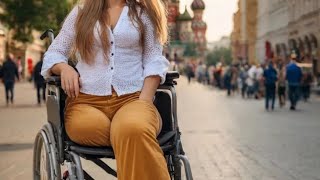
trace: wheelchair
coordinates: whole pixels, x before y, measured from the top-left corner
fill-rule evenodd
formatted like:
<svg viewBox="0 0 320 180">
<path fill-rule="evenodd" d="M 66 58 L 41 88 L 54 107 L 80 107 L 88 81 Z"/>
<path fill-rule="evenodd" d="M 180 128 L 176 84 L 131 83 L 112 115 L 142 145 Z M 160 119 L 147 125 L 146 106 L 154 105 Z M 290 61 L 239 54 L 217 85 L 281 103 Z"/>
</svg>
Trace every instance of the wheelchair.
<svg viewBox="0 0 320 180">
<path fill-rule="evenodd" d="M 64 119 L 65 101 L 67 96 L 61 88 L 60 76 L 52 76 L 46 80 L 47 86 L 47 122 L 38 133 L 35 139 L 33 155 L 33 176 L 34 180 L 46 179 L 51 180 L 91 180 L 95 179 L 86 172 L 82 167 L 81 158 L 92 162 L 113 177 L 117 177 L 117 172 L 101 159 L 115 159 L 114 153 L 111 147 L 89 147 L 80 145 L 73 142 L 68 138 L 64 125 Z M 172 180 L 180 180 L 182 179 L 193 180 L 191 168 L 182 146 L 181 137 L 181 133 L 179 130 L 177 115 L 177 99 L 174 86 L 177 85 L 176 79 L 180 78 L 178 72 L 168 72 L 165 83 L 158 88 L 154 99 L 154 104 L 157 108 L 163 121 L 163 126 L 160 134 L 157 138 L 159 144 L 164 154 L 167 164 L 168 171 Z M 53 30 L 47 30 L 41 37 L 42 40 L 49 38 L 52 42 L 54 38 Z M 63 172 L 62 166 L 66 166 L 67 170 Z M 182 172 L 183 167 L 185 173 Z"/>
</svg>

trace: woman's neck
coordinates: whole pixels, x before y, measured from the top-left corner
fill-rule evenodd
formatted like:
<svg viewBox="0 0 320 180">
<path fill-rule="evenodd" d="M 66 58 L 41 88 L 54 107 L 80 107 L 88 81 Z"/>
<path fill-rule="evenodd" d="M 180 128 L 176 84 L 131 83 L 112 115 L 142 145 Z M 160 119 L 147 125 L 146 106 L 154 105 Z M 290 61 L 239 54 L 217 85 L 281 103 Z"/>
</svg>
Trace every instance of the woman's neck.
<svg viewBox="0 0 320 180">
<path fill-rule="evenodd" d="M 124 0 L 108 0 L 109 6 L 110 8 L 117 7 L 121 7 L 126 4 L 126 1 Z"/>
</svg>

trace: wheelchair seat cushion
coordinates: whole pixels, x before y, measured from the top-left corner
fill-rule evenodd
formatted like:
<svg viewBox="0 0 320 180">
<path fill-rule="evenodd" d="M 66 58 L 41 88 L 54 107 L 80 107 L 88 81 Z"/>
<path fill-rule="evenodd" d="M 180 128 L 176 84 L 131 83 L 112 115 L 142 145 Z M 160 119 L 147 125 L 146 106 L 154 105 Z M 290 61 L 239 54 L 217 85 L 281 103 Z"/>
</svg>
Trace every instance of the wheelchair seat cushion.
<svg viewBox="0 0 320 180">
<path fill-rule="evenodd" d="M 112 147 L 94 147 L 82 146 L 70 141 L 69 140 L 68 144 L 70 144 L 70 150 L 79 154 L 85 155 L 102 157 L 111 158 L 115 158 L 114 155 L 114 153 Z M 167 144 L 174 140 L 176 133 L 175 131 L 171 131 L 169 132 L 164 134 L 158 137 L 158 141 L 161 148 L 164 152 L 168 150 L 168 148 Z"/>
</svg>

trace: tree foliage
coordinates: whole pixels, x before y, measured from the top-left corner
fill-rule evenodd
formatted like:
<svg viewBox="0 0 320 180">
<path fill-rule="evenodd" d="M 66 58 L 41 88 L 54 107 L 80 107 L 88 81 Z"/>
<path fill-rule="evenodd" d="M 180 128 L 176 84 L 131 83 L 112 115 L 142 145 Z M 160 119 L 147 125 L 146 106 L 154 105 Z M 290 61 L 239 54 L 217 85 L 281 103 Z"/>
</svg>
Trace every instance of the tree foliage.
<svg viewBox="0 0 320 180">
<path fill-rule="evenodd" d="M 231 50 L 230 48 L 225 48 L 221 47 L 223 48 L 217 48 L 208 53 L 207 58 L 207 64 L 210 65 L 215 65 L 220 62 L 223 61 L 224 64 L 226 64 L 230 65 L 232 63 L 232 59 Z"/>
<path fill-rule="evenodd" d="M 198 55 L 197 50 L 197 45 L 194 43 L 186 43 L 185 46 L 184 56 L 189 57 L 196 57 Z"/>
<path fill-rule="evenodd" d="M 32 30 L 44 31 L 44 30 L 49 28 L 57 30 L 61 24 L 64 18 L 67 14 L 69 7 L 67 0 L 0 0 L 0 6 L 3 11 L 4 12 L 0 12 L 0 20 L 13 34 L 13 39 L 20 42 L 25 43 L 33 41 L 32 34 Z"/>
</svg>

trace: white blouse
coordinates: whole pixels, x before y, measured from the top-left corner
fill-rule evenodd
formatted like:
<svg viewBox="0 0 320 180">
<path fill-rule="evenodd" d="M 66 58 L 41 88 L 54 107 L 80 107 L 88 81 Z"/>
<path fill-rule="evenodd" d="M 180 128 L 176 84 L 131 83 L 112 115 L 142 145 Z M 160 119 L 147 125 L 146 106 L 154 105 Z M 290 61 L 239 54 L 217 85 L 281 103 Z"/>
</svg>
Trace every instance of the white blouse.
<svg viewBox="0 0 320 180">
<path fill-rule="evenodd" d="M 139 30 L 135 27 L 128 14 L 129 10 L 128 6 L 125 6 L 113 31 L 109 27 L 108 30 L 111 44 L 110 49 L 109 62 L 106 61 L 99 36 L 99 23 L 96 23 L 94 31 L 95 40 L 94 44 L 94 48 L 96 52 L 95 60 L 93 64 L 89 65 L 82 60 L 80 56 L 77 57 L 78 61 L 76 67 L 80 75 L 81 84 L 80 92 L 88 94 L 101 96 L 112 95 L 112 86 L 119 96 L 140 91 L 142 90 L 144 79 L 149 76 L 157 75 L 161 77 L 161 83 L 164 83 L 166 74 L 168 70 L 169 64 L 168 60 L 162 55 L 163 48 L 159 41 L 155 36 L 153 24 L 146 13 L 142 13 L 141 17 L 145 27 L 145 44 L 142 48 L 139 43 L 140 37 Z M 79 9 L 79 7 L 75 7 L 68 16 L 65 21 L 59 34 L 50 46 L 45 55 L 41 74 L 45 77 L 50 76 L 50 70 L 56 63 L 67 63 L 69 53 L 75 38 L 75 24 Z"/>
</svg>

